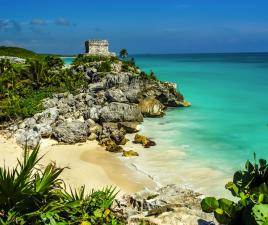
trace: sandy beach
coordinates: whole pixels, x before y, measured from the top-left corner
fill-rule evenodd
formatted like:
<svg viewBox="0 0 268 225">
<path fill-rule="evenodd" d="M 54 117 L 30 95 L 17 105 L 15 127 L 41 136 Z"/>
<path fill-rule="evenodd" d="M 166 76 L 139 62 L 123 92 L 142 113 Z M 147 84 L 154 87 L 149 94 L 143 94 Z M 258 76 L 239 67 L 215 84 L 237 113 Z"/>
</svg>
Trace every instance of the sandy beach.
<svg viewBox="0 0 268 225">
<path fill-rule="evenodd" d="M 120 190 L 120 194 L 136 192 L 146 188 L 151 188 L 155 187 L 155 183 L 147 176 L 139 173 L 132 168 L 130 168 L 114 154 L 105 151 L 104 148 L 98 145 L 97 141 L 90 141 L 83 143 L 72 145 L 59 145 L 56 141 L 49 139 L 43 139 L 41 143 L 40 156 L 45 155 L 39 164 L 45 165 L 52 161 L 55 162 L 58 167 L 67 167 L 59 177 L 63 179 L 67 187 L 77 188 L 83 185 L 85 185 L 87 191 L 94 189 L 99 189 L 108 186 L 115 186 Z M 10 167 L 16 165 L 17 159 L 23 157 L 23 151 L 15 142 L 14 138 L 7 138 L 2 135 L 0 137 L 0 166 L 3 167 L 4 165 Z"/>
</svg>

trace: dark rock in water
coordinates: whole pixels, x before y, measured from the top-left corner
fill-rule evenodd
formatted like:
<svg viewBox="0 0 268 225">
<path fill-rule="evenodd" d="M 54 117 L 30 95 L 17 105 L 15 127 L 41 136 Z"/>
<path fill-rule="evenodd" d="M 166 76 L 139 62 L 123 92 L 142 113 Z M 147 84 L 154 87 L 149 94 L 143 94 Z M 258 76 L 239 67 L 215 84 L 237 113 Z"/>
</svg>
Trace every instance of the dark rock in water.
<svg viewBox="0 0 268 225">
<path fill-rule="evenodd" d="M 170 185 L 151 191 L 147 190 L 129 195 L 125 195 L 118 199 L 116 199 L 113 205 L 113 210 L 116 214 L 116 216 L 122 219 L 126 224 L 135 225 L 145 224 L 164 225 L 197 225 L 199 220 L 204 225 L 212 225 L 214 220 L 213 216 L 202 212 L 200 205 L 201 197 L 200 199 L 200 194 L 193 191 L 181 188 L 175 185 Z"/>
<path fill-rule="evenodd" d="M 149 117 L 160 117 L 164 116 L 165 113 L 164 112 L 165 106 L 158 100 L 152 97 L 148 97 L 144 99 L 139 102 L 138 107 L 141 111 L 144 116 Z"/>
<path fill-rule="evenodd" d="M 117 145 L 122 145 L 126 144 L 127 141 L 125 137 L 126 132 L 125 131 L 123 128 L 119 128 L 117 123 L 107 122 L 109 123 L 103 123 L 103 131 L 101 136 L 99 137 L 102 138 L 109 138 L 113 140 Z"/>
<path fill-rule="evenodd" d="M 78 121 L 72 121 L 70 122 L 66 121 L 60 124 L 56 127 L 53 130 L 53 132 L 52 137 L 56 139 L 57 141 L 70 144 L 73 144 L 81 142 L 86 142 L 88 135 L 88 127 L 86 123 L 76 120 Z"/>
<path fill-rule="evenodd" d="M 119 128 L 123 128 L 126 132 L 127 133 L 135 133 L 139 131 L 137 128 L 140 123 L 136 122 L 121 122 L 119 123 L 118 124 Z"/>
<path fill-rule="evenodd" d="M 142 135 L 136 134 L 134 138 L 134 141 L 133 142 L 137 144 L 142 144 L 144 148 L 149 148 L 149 147 L 157 145 L 156 144 L 156 143 L 148 138 Z"/>
<path fill-rule="evenodd" d="M 132 150 L 127 150 L 129 151 L 123 151 L 123 152 L 122 156 L 127 157 L 139 156 L 140 155 L 136 152 Z"/>
<path fill-rule="evenodd" d="M 106 147 L 105 150 L 111 152 L 115 153 L 119 153 L 123 152 L 123 148 L 115 143 L 115 142 L 110 139 L 108 140 L 103 143 Z"/>
<path fill-rule="evenodd" d="M 114 103 L 116 102 L 112 103 L 111 103 L 101 109 L 100 116 L 100 120 L 103 122 L 141 122 L 143 121 L 143 117 L 140 110 L 138 109 L 137 105 L 132 104 L 118 103 Z"/>
</svg>

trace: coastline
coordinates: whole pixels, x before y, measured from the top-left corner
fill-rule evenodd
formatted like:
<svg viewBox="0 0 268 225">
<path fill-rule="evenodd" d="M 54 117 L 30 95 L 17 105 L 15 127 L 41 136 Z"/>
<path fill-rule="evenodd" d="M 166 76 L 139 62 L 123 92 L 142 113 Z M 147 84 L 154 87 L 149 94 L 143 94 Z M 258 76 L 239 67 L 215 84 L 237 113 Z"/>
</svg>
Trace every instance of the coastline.
<svg viewBox="0 0 268 225">
<path fill-rule="evenodd" d="M 200 193 L 204 196 L 212 196 L 233 198 L 231 194 L 225 189 L 225 184 L 233 179 L 230 177 L 227 174 L 220 170 L 216 170 L 210 165 L 203 163 L 201 159 L 194 159 L 188 158 L 187 146 L 168 146 L 166 141 L 158 137 L 157 132 L 155 132 L 156 127 L 152 126 L 152 118 L 150 118 L 150 127 L 146 121 L 146 120 L 141 124 L 139 133 L 148 137 L 156 142 L 156 146 L 151 147 L 148 149 L 144 148 L 140 145 L 134 144 L 133 142 L 135 134 L 127 134 L 126 138 L 130 140 L 124 147 L 127 150 L 133 150 L 139 153 L 139 157 L 126 158 L 119 156 L 120 159 L 129 167 L 137 171 L 137 173 L 141 173 L 151 178 L 156 183 L 157 187 L 163 187 L 172 184 L 176 185 L 183 189 L 192 190 L 197 193 Z M 161 120 L 161 118 L 156 118 L 153 120 Z M 165 132 L 167 132 L 166 127 L 165 126 Z"/>
<path fill-rule="evenodd" d="M 59 167 L 66 167 L 60 178 L 64 180 L 66 187 L 78 188 L 85 185 L 87 193 L 94 189 L 100 189 L 104 187 L 111 186 L 116 187 L 119 192 L 119 196 L 124 194 L 128 194 L 140 191 L 146 188 L 154 188 L 155 186 L 154 182 L 146 176 L 142 174 L 136 174 L 135 171 L 130 169 L 113 154 L 105 151 L 104 147 L 99 146 L 96 141 L 88 141 L 85 143 L 80 143 L 72 145 L 59 145 L 56 141 L 49 139 L 42 139 L 40 150 L 40 156 L 45 155 L 39 164 L 45 165 L 53 161 Z M 16 165 L 17 159 L 21 159 L 23 156 L 23 150 L 18 146 L 13 138 L 8 139 L 2 135 L 0 135 L 0 160 L 1 166 L 11 167 Z"/>
</svg>

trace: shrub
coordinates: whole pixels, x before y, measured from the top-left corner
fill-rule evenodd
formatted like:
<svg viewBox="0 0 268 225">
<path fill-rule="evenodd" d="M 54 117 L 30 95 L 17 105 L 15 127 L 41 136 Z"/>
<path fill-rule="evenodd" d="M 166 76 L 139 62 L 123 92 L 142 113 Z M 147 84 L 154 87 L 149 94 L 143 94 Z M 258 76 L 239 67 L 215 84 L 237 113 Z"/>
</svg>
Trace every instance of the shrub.
<svg viewBox="0 0 268 225">
<path fill-rule="evenodd" d="M 42 170 L 37 169 L 36 166 L 40 161 L 42 157 L 38 159 L 39 145 L 30 152 L 26 145 L 24 149 L 24 160 L 18 160 L 18 165 L 12 169 L 4 167 L 0 167 L 0 224 L 11 225 L 21 225 L 26 224 L 30 225 L 41 224 L 59 224 L 63 225 L 72 224 L 88 224 L 97 225 L 101 224 L 112 225 L 116 225 L 121 224 L 114 216 L 111 209 L 111 206 L 116 195 L 115 188 L 105 188 L 99 191 L 93 191 L 89 194 L 85 194 L 85 186 L 77 190 L 71 190 L 69 194 L 63 187 L 63 181 L 58 177 L 65 168 L 58 168 L 53 164 L 49 164 Z"/>
<path fill-rule="evenodd" d="M 64 63 L 64 62 L 61 58 L 54 56 L 46 56 L 44 59 L 45 62 L 48 68 L 53 69 L 61 69 L 63 67 Z"/>
<path fill-rule="evenodd" d="M 61 69 L 62 61 L 55 57 L 48 56 L 44 59 L 27 59 L 26 64 L 21 66 L 10 64 L 10 62 L 5 60 L 0 60 L 0 121 L 7 120 L 18 117 L 22 117 L 23 118 L 31 116 L 43 109 L 42 104 L 42 99 L 49 97 L 56 92 L 75 92 L 79 89 L 84 87 L 86 83 L 83 73 L 75 72 L 70 69 Z"/>
<path fill-rule="evenodd" d="M 111 65 L 110 61 L 105 61 L 101 63 L 97 70 L 99 71 L 97 72 L 111 72 Z"/>
<path fill-rule="evenodd" d="M 217 199 L 213 197 L 208 197 L 202 200 L 201 205 L 203 211 L 207 213 L 214 213 L 215 218 L 220 224 L 233 225 L 264 225 L 268 224 L 268 166 L 267 161 L 261 158 L 257 164 L 255 153 L 254 156 L 254 163 L 247 161 L 245 166 L 245 170 L 235 172 L 232 182 L 227 183 L 225 187 L 227 190 L 231 191 L 232 195 L 240 199 L 237 203 L 227 199 Z"/>
</svg>

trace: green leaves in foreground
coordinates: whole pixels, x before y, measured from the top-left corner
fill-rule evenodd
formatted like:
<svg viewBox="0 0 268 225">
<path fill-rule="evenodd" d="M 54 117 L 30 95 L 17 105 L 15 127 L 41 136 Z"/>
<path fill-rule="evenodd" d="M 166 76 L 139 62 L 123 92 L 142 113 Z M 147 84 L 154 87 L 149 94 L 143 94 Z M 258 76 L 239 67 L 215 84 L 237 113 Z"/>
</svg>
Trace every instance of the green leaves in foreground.
<svg viewBox="0 0 268 225">
<path fill-rule="evenodd" d="M 261 158 L 257 164 L 255 153 L 254 156 L 254 163 L 247 161 L 245 165 L 245 170 L 235 172 L 232 182 L 227 183 L 225 187 L 231 192 L 233 196 L 239 198 L 239 202 L 234 202 L 227 199 L 217 199 L 213 197 L 208 197 L 202 200 L 201 205 L 202 210 L 207 213 L 214 213 L 215 218 L 220 224 L 231 225 L 268 225 L 268 166 L 266 160 L 262 159 Z"/>
<path fill-rule="evenodd" d="M 85 193 L 85 187 L 75 190 L 71 189 L 68 193 L 63 187 L 63 182 L 59 177 L 64 168 L 58 168 L 53 164 L 49 164 L 42 171 L 37 165 L 43 157 L 38 157 L 39 149 L 39 144 L 31 151 L 25 146 L 23 160 L 18 160 L 18 165 L 12 169 L 4 167 L 0 169 L 0 225 L 33 225 L 37 224 L 58 225 L 77 224 L 92 225 L 96 224 L 116 225 L 120 224 L 112 213 L 111 206 L 117 193 L 114 188 L 108 187 L 98 191 L 93 191 L 90 193 Z"/>
</svg>

